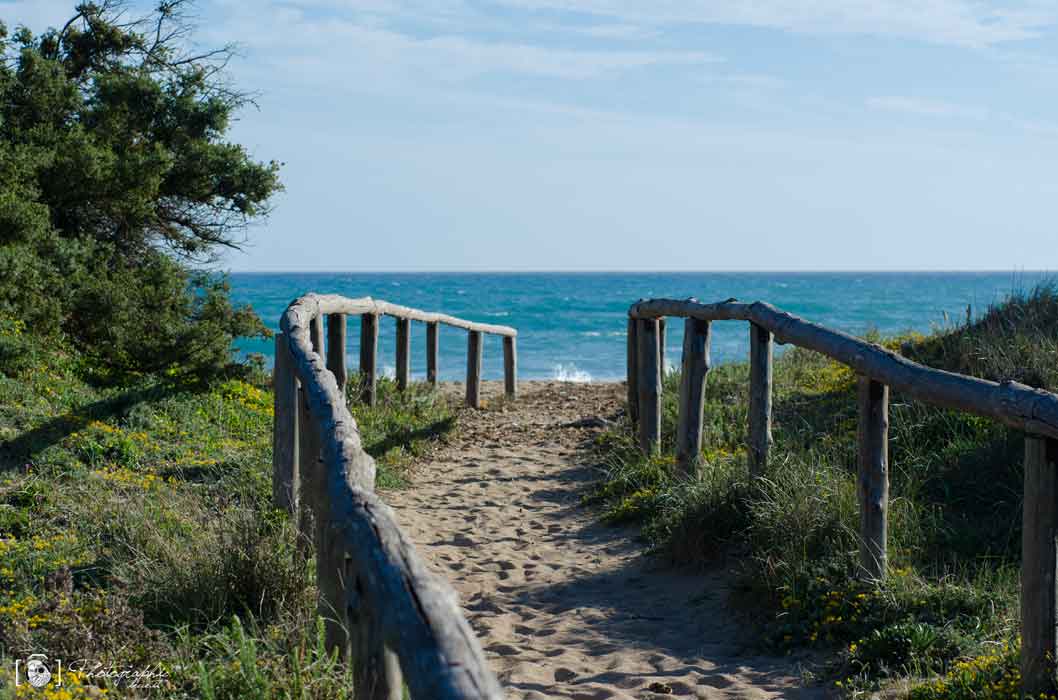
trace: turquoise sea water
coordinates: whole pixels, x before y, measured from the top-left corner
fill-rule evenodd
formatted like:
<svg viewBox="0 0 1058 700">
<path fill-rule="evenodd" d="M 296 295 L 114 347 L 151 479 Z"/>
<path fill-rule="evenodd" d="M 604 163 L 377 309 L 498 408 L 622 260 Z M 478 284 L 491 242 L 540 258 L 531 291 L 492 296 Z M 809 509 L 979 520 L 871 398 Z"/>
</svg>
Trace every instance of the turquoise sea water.
<svg viewBox="0 0 1058 700">
<path fill-rule="evenodd" d="M 1027 289 L 1048 277 L 1044 273 L 976 272 L 946 273 L 749 273 L 613 273 L 233 273 L 231 278 L 235 299 L 250 303 L 273 330 L 288 302 L 309 291 L 354 297 L 367 296 L 483 322 L 509 325 L 518 329 L 519 373 L 522 379 L 613 380 L 624 378 L 626 313 L 630 304 L 643 297 L 694 297 L 706 303 L 735 297 L 743 301 L 765 301 L 816 322 L 859 335 L 873 328 L 887 335 L 914 329 L 922 332 L 964 320 L 968 304 L 976 313 L 1016 289 Z M 715 363 L 743 359 L 748 351 L 748 326 L 739 322 L 714 323 L 712 356 Z M 461 379 L 465 373 L 466 333 L 457 329 L 441 327 L 439 369 L 442 379 Z M 502 346 L 499 338 L 486 337 L 484 371 L 486 379 L 502 378 Z M 380 338 L 380 367 L 393 372 L 395 321 L 384 318 Z M 425 376 L 425 326 L 413 323 L 412 352 L 413 377 Z M 669 323 L 667 363 L 678 363 L 682 339 L 682 322 Z M 357 367 L 359 324 L 351 318 L 348 346 L 351 370 Z M 239 350 L 272 356 L 271 343 L 241 341 Z"/>
</svg>

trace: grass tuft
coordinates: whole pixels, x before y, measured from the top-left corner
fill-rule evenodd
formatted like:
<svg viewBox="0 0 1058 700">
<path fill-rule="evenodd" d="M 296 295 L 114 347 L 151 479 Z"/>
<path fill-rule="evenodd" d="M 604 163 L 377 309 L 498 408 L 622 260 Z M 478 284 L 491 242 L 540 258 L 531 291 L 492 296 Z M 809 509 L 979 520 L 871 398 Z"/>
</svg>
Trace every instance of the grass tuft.
<svg viewBox="0 0 1058 700">
<path fill-rule="evenodd" d="M 890 404 L 890 558 L 893 574 L 882 586 L 857 581 L 859 509 L 856 498 L 857 415 L 854 372 L 816 353 L 793 347 L 777 357 L 774 368 L 774 443 L 767 472 L 760 480 L 749 479 L 745 449 L 749 382 L 747 364 L 722 365 L 707 380 L 702 471 L 697 478 L 680 477 L 673 467 L 679 376 L 668 374 L 663 387 L 662 455 L 646 458 L 638 452 L 630 425 L 624 424 L 599 437 L 595 446 L 608 473 L 588 500 L 604 503 L 606 519 L 640 522 L 650 546 L 679 564 L 701 565 L 723 555 L 735 563 L 740 573 L 737 596 L 748 610 L 758 611 L 768 645 L 779 651 L 805 646 L 833 650 L 831 672 L 849 693 L 876 689 L 901 679 L 937 678 L 912 697 L 1008 697 L 951 689 L 1009 681 L 1007 657 L 1017 650 L 1023 436 L 987 419 L 925 406 L 894 393 Z M 1058 388 L 1058 289 L 1050 283 L 991 307 L 978 319 L 925 336 L 914 334 L 893 338 L 869 337 L 917 361 L 994 380 L 1011 379 L 1047 389 Z"/>
<path fill-rule="evenodd" d="M 40 697 L 97 697 L 104 688 L 113 696 L 222 699 L 283 697 L 301 700 L 349 697 L 348 670 L 323 651 L 316 611 L 314 564 L 295 555 L 296 534 L 288 517 L 271 506 L 271 448 L 272 396 L 266 377 L 252 372 L 204 385 L 184 385 L 174 376 L 141 376 L 119 386 L 98 386 L 84 358 L 56 339 L 30 336 L 20 324 L 0 319 L 0 698 L 13 698 L 13 659 L 41 652 L 65 660 L 64 686 L 40 693 Z M 410 461 L 453 428 L 452 412 L 437 394 L 417 385 L 402 396 L 390 382 L 381 382 L 378 407 L 353 406 L 366 448 L 378 461 L 380 486 L 399 486 Z M 119 669 L 153 669 L 159 673 L 158 688 L 131 688 L 116 681 L 75 674 L 69 664 L 82 658 Z"/>
</svg>

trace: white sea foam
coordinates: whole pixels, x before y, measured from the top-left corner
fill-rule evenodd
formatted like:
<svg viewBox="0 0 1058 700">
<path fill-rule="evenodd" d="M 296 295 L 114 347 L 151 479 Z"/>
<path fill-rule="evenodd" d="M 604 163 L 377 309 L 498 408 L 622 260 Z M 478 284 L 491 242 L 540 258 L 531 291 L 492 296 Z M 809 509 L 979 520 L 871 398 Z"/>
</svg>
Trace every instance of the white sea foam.
<svg viewBox="0 0 1058 700">
<path fill-rule="evenodd" d="M 583 332 L 582 335 L 592 337 L 598 337 L 602 335 L 600 332 L 594 331 L 586 331 L 588 332 Z"/>
<path fill-rule="evenodd" d="M 483 315 L 493 317 L 505 317 L 510 316 L 510 312 L 506 311 L 502 311 L 498 312 L 483 312 Z"/>
<path fill-rule="evenodd" d="M 565 364 L 560 363 L 553 365 L 552 371 L 552 379 L 563 382 L 580 383 L 588 383 L 592 381 L 592 377 L 587 371 L 581 370 L 573 363 Z"/>
<path fill-rule="evenodd" d="M 392 380 L 396 378 L 396 370 L 394 365 L 383 365 L 382 376 Z"/>
</svg>

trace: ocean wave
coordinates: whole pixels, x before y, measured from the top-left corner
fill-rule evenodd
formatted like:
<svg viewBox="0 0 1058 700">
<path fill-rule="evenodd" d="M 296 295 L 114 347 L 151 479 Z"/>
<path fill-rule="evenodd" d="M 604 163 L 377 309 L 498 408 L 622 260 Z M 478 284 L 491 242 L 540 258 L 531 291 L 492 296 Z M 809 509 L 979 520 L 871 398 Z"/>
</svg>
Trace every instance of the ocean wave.
<svg viewBox="0 0 1058 700">
<path fill-rule="evenodd" d="M 502 311 L 498 312 L 482 312 L 484 316 L 497 317 L 505 317 L 510 316 L 510 312 L 506 311 Z"/>
<path fill-rule="evenodd" d="M 565 364 L 554 364 L 552 371 L 552 379 L 558 381 L 576 383 L 588 383 L 592 381 L 592 376 L 587 371 L 581 370 L 573 363 Z"/>
<path fill-rule="evenodd" d="M 594 331 L 589 331 L 585 332 L 582 332 L 581 335 L 592 337 L 598 337 L 602 335 L 600 332 Z"/>
<path fill-rule="evenodd" d="M 395 366 L 387 364 L 383 366 L 382 372 L 382 376 L 388 379 L 395 380 L 396 376 L 396 371 Z"/>
</svg>

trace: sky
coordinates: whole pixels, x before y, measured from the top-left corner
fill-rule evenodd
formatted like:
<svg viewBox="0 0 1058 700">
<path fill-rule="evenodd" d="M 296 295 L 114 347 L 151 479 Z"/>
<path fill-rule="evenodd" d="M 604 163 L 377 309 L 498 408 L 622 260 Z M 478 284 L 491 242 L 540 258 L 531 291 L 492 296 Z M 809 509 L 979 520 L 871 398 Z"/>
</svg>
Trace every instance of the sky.
<svg viewBox="0 0 1058 700">
<path fill-rule="evenodd" d="M 199 0 L 197 41 L 207 46 L 236 41 L 241 53 L 229 68 L 236 85 L 258 94 L 258 108 L 243 110 L 229 135 L 262 160 L 279 160 L 286 191 L 275 199 L 273 214 L 250 230 L 248 247 L 223 261 L 231 270 L 711 270 L 1058 269 L 1058 2 L 1033 0 L 219 0 Z M 66 21 L 75 0 L 0 0 L 0 20 L 39 29 Z"/>
</svg>

